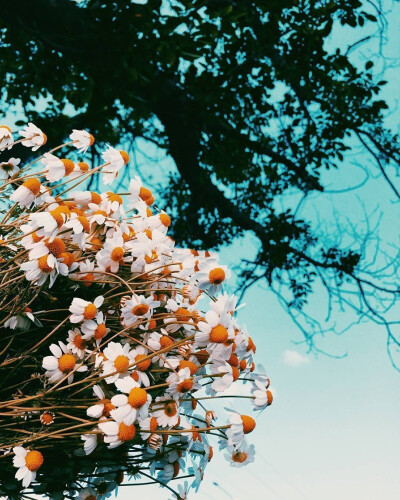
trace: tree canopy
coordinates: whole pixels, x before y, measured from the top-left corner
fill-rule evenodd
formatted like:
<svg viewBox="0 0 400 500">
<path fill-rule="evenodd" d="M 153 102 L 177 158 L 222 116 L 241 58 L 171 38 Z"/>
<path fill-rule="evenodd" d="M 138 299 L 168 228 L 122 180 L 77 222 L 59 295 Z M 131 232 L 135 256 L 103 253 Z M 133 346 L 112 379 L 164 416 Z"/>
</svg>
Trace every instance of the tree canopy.
<svg viewBox="0 0 400 500">
<path fill-rule="evenodd" d="M 1 99 L 4 112 L 22 104 L 26 118 L 49 131 L 56 144 L 73 128 L 87 128 L 102 141 L 114 143 L 122 135 L 127 143 L 143 137 L 168 153 L 177 165 L 164 195 L 165 205 L 181 212 L 172 229 L 177 242 L 199 248 L 218 247 L 250 232 L 258 238 L 259 246 L 255 260 L 241 262 L 241 287 L 260 279 L 285 286 L 284 302 L 293 315 L 301 311 L 316 281 L 328 290 L 329 300 L 335 300 L 349 285 L 358 296 L 356 304 L 343 297 L 361 318 L 368 317 L 387 327 L 389 347 L 400 345 L 384 313 L 400 294 L 396 266 L 390 275 L 369 272 L 371 262 L 366 262 L 362 244 L 341 246 L 332 245 L 318 233 L 311 221 L 298 217 L 296 206 L 282 209 L 277 201 L 294 192 L 304 197 L 324 190 L 323 173 L 330 169 L 342 170 L 346 152 L 362 144 L 376 163 L 376 167 L 388 184 L 391 195 L 399 200 L 400 193 L 392 178 L 400 159 L 399 139 L 384 124 L 387 103 L 378 96 L 385 81 L 377 81 L 371 60 L 359 68 L 350 60 L 350 50 L 328 50 L 327 41 L 336 25 L 352 28 L 378 24 L 382 15 L 372 2 L 357 0 L 316 1 L 302 0 L 212 0 L 174 1 L 148 0 L 146 4 L 128 1 L 14 0 L 1 8 L 0 76 L 3 82 Z M 302 329 L 310 346 L 317 325 L 303 315 Z M 37 106 L 39 99 L 45 99 L 46 106 Z"/>
</svg>

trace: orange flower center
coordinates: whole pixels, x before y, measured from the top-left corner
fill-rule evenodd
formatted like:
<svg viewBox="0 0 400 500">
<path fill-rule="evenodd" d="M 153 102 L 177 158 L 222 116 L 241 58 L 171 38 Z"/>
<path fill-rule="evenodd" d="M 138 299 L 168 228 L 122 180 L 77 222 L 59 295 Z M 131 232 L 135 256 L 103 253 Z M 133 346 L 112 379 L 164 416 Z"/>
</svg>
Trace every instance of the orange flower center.
<svg viewBox="0 0 400 500">
<path fill-rule="evenodd" d="M 59 257 L 61 258 L 63 263 L 67 265 L 69 267 L 72 265 L 75 259 L 73 254 L 69 252 L 62 252 Z"/>
<path fill-rule="evenodd" d="M 25 458 L 26 467 L 31 471 L 37 471 L 42 465 L 44 461 L 44 459 L 42 453 L 38 451 L 34 450 L 28 452 Z"/>
<path fill-rule="evenodd" d="M 256 426 L 256 422 L 255 421 L 252 417 L 245 415 L 241 415 L 241 417 L 243 425 L 243 431 L 246 435 L 247 434 L 253 431 Z"/>
<path fill-rule="evenodd" d="M 157 430 L 158 424 L 157 419 L 155 417 L 151 417 L 150 424 L 150 431 L 153 432 Z"/>
<path fill-rule="evenodd" d="M 47 255 L 40 257 L 38 260 L 38 266 L 41 271 L 46 273 L 50 273 L 55 268 L 50 267 L 47 262 L 48 256 L 49 255 Z"/>
<path fill-rule="evenodd" d="M 131 376 L 131 378 L 137 382 L 139 381 L 139 375 L 137 371 L 136 370 L 132 372 L 130 376 Z"/>
<path fill-rule="evenodd" d="M 47 242 L 46 245 L 50 252 L 52 254 L 56 257 L 58 257 L 64 252 L 66 247 L 64 241 L 60 238 L 56 237 L 52 242 Z"/>
<path fill-rule="evenodd" d="M 91 194 L 91 202 L 97 205 L 99 205 L 101 202 L 101 197 L 98 193 L 94 192 L 90 192 Z"/>
<path fill-rule="evenodd" d="M 50 425 L 54 420 L 54 415 L 48 412 L 44 412 L 41 416 L 40 419 L 41 423 L 45 425 Z"/>
<path fill-rule="evenodd" d="M 209 358 L 209 353 L 204 349 L 195 353 L 195 355 L 199 362 L 203 364 L 206 363 Z"/>
<path fill-rule="evenodd" d="M 57 209 L 56 209 L 49 212 L 56 222 L 58 227 L 61 227 L 64 223 L 64 217 L 62 212 Z"/>
<path fill-rule="evenodd" d="M 82 339 L 82 335 L 80 334 L 76 334 L 78 335 L 75 335 L 73 342 L 75 346 L 79 349 L 85 348 L 87 344 L 86 340 L 84 339 Z"/>
<path fill-rule="evenodd" d="M 116 370 L 117 371 L 121 373 L 126 371 L 128 369 L 130 362 L 129 358 L 127 356 L 123 355 L 118 355 L 120 356 L 117 356 L 114 362 L 114 366 Z"/>
<path fill-rule="evenodd" d="M 104 399 L 99 403 L 102 403 L 104 406 L 103 411 L 103 415 L 105 416 L 109 416 L 111 411 L 115 409 L 115 407 L 111 402 L 109 399 Z"/>
<path fill-rule="evenodd" d="M 162 348 L 166 348 L 172 346 L 174 343 L 174 341 L 169 337 L 165 335 L 160 338 L 160 347 Z"/>
<path fill-rule="evenodd" d="M 191 375 L 194 375 L 197 371 L 198 367 L 197 366 L 194 362 L 191 361 L 181 360 L 179 364 L 179 369 L 189 368 Z"/>
<path fill-rule="evenodd" d="M 267 390 L 266 392 L 267 396 L 267 401 L 269 407 L 270 403 L 271 405 L 273 401 L 273 396 L 271 392 L 272 391 Z"/>
<path fill-rule="evenodd" d="M 169 227 L 171 223 L 171 218 L 165 213 L 160 213 L 159 216 L 161 222 L 164 226 Z"/>
<path fill-rule="evenodd" d="M 149 321 L 148 325 L 148 329 L 152 329 L 156 328 L 157 324 L 156 325 L 156 320 L 152 318 Z"/>
<path fill-rule="evenodd" d="M 145 255 L 145 260 L 147 264 L 149 264 L 157 260 L 158 259 L 158 255 L 156 251 L 154 250 L 152 250 L 152 252 L 151 256 Z M 144 279 L 143 276 L 142 279 Z"/>
<path fill-rule="evenodd" d="M 114 201 L 118 202 L 118 204 L 122 205 L 123 203 L 122 197 L 120 195 L 110 192 L 108 192 L 108 198 L 110 202 L 114 202 Z"/>
<path fill-rule="evenodd" d="M 99 238 L 95 237 L 91 240 L 91 245 L 96 248 L 101 248 L 103 245 L 102 241 Z"/>
<path fill-rule="evenodd" d="M 94 280 L 94 276 L 93 273 L 89 273 L 83 276 L 82 277 L 82 281 L 84 282 L 84 286 L 88 287 L 91 286 Z"/>
<path fill-rule="evenodd" d="M 94 144 L 95 140 L 94 136 L 93 135 L 89 133 L 89 143 L 91 147 Z"/>
<path fill-rule="evenodd" d="M 97 309 L 95 305 L 93 303 L 89 303 L 85 308 L 83 313 L 84 319 L 89 320 L 90 320 L 94 319 L 97 313 Z"/>
<path fill-rule="evenodd" d="M 31 236 L 32 237 L 32 241 L 36 243 L 42 240 L 43 238 L 43 236 L 38 236 L 36 232 L 33 232 Z"/>
<path fill-rule="evenodd" d="M 225 279 L 225 273 L 223 269 L 221 268 L 213 268 L 209 273 L 209 279 L 210 283 L 214 285 L 218 285 L 222 283 Z"/>
<path fill-rule="evenodd" d="M 151 363 L 151 360 L 149 359 L 143 360 L 145 361 L 140 362 L 136 365 L 136 369 L 140 371 L 146 371 L 149 367 Z M 145 354 L 140 354 L 135 357 L 135 361 L 137 362 L 147 357 Z"/>
<path fill-rule="evenodd" d="M 210 341 L 216 343 L 223 343 L 227 341 L 229 336 L 227 330 L 223 325 L 219 324 L 213 328 L 212 329 L 210 333 Z"/>
<path fill-rule="evenodd" d="M 70 175 L 73 171 L 75 167 L 74 163 L 71 160 L 67 159 L 61 159 L 61 160 L 64 165 L 65 170 L 65 174 L 66 176 Z"/>
<path fill-rule="evenodd" d="M 170 402 L 166 404 L 164 408 L 164 411 L 167 416 L 172 417 L 176 415 L 177 413 L 177 406 L 175 402 Z"/>
<path fill-rule="evenodd" d="M 191 318 L 191 312 L 187 309 L 182 307 L 178 307 L 178 309 L 174 313 L 178 321 L 186 321 Z"/>
<path fill-rule="evenodd" d="M 123 442 L 132 440 L 134 438 L 136 431 L 135 427 L 132 423 L 132 425 L 125 425 L 123 422 L 119 424 L 119 426 L 118 439 Z"/>
<path fill-rule="evenodd" d="M 178 384 L 177 388 L 178 392 L 183 393 L 185 393 L 191 390 L 193 386 L 193 380 L 191 379 L 187 379 Z"/>
<path fill-rule="evenodd" d="M 72 371 L 75 366 L 76 362 L 76 361 L 73 355 L 69 354 L 64 354 L 59 358 L 58 362 L 58 366 L 60 371 L 64 373 L 66 373 Z"/>
<path fill-rule="evenodd" d="M 111 255 L 111 260 L 113 260 L 115 262 L 119 262 L 123 259 L 124 253 L 124 249 L 121 247 L 116 247 L 112 250 Z"/>
<path fill-rule="evenodd" d="M 29 178 L 31 179 L 27 179 L 23 184 L 23 186 L 27 188 L 32 194 L 36 196 L 40 191 L 41 184 L 39 180 L 40 179 L 34 178 Z"/>
<path fill-rule="evenodd" d="M 232 372 L 233 380 L 235 380 L 235 381 L 239 378 L 240 374 L 239 369 L 237 367 L 233 366 L 232 368 Z"/>
<path fill-rule="evenodd" d="M 106 325 L 103 323 L 102 323 L 98 325 L 95 331 L 94 336 L 95 339 L 98 340 L 102 339 L 106 334 L 107 332 Z"/>
<path fill-rule="evenodd" d="M 141 388 L 133 388 L 130 392 L 128 396 L 128 401 L 130 405 L 134 408 L 141 408 L 147 401 L 147 393 L 145 389 Z"/>
<path fill-rule="evenodd" d="M 87 172 L 89 169 L 89 165 L 85 162 L 80 162 L 77 164 L 79 168 L 81 171 L 82 172 Z"/>
<path fill-rule="evenodd" d="M 246 460 L 247 456 L 247 453 L 242 451 L 238 451 L 234 453 L 233 452 L 232 459 L 233 461 L 238 463 L 242 463 Z"/>
<path fill-rule="evenodd" d="M 78 219 L 81 224 L 83 228 L 84 232 L 89 233 L 90 231 L 91 226 L 89 221 L 86 216 L 82 215 L 78 216 Z"/>
<path fill-rule="evenodd" d="M 239 360 L 237 355 L 233 353 L 232 353 L 230 357 L 227 361 L 231 366 L 233 366 L 237 367 L 239 364 Z"/>
<path fill-rule="evenodd" d="M 142 316 L 146 314 L 149 310 L 149 306 L 146 304 L 138 304 L 132 308 L 132 314 L 138 316 Z"/>
<path fill-rule="evenodd" d="M 142 186 L 140 189 L 139 196 L 142 200 L 146 202 L 150 207 L 151 203 L 147 203 L 147 200 L 151 200 L 153 197 L 152 192 L 148 189 Z"/>
<path fill-rule="evenodd" d="M 128 162 L 129 162 L 130 158 L 128 153 L 127 152 L 123 150 L 119 150 L 120 153 L 124 161 L 125 166 Z"/>
</svg>

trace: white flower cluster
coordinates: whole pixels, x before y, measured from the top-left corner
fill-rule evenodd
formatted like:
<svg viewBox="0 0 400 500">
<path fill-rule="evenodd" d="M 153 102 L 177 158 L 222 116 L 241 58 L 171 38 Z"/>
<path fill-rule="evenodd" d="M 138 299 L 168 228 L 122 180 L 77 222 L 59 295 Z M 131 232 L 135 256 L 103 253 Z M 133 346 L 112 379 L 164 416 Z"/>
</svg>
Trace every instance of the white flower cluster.
<svg viewBox="0 0 400 500">
<path fill-rule="evenodd" d="M 180 473 L 194 474 L 193 488 L 197 488 L 213 452 L 209 439 L 211 430 L 220 434 L 219 444 L 234 467 L 254 461 L 254 447 L 248 444 L 245 436 L 256 427 L 252 417 L 232 411 L 221 425 L 217 425 L 214 405 L 218 397 L 242 382 L 248 386 L 247 394 L 256 410 L 262 410 L 273 402 L 268 379 L 263 373 L 255 373 L 254 355 L 256 348 L 251 338 L 235 317 L 237 298 L 221 290 L 231 273 L 226 266 L 219 264 L 215 253 L 177 248 L 167 232 L 172 220 L 166 213 L 154 208 L 154 197 L 137 176 L 131 180 L 126 193 L 65 190 L 64 195 L 52 196 L 48 183 L 85 180 L 94 172 L 100 173 L 105 184 L 112 182 L 130 158 L 126 152 L 109 147 L 102 155 L 104 163 L 93 170 L 84 162 L 77 163 L 46 152 L 40 159 L 44 171 L 31 174 L 17 168 L 20 161 L 10 158 L 7 177 L 16 181 L 23 172 L 23 180 L 10 199 L 26 211 L 21 238 L 13 244 L 21 247 L 26 257 L 19 267 L 33 286 L 53 287 L 52 293 L 57 294 L 57 286 L 71 291 L 63 337 L 49 345 L 50 353 L 42 360 L 48 384 L 57 386 L 80 383 L 95 401 L 86 408 L 84 417 L 93 420 L 93 427 L 82 435 L 85 454 L 90 455 L 105 447 L 114 448 L 131 443 L 141 447 L 150 464 L 150 471 L 164 484 Z M 26 486 L 33 480 L 47 452 L 14 447 L 18 479 Z M 31 123 L 22 133 L 22 144 L 35 150 L 46 142 L 46 136 Z M 39 319 L 30 308 L 9 320 L 7 327 L 26 329 Z M 94 136 L 84 131 L 73 131 L 68 144 L 83 152 L 94 143 Z M 10 149 L 14 143 L 10 129 L 0 127 L 0 149 Z"/>
</svg>

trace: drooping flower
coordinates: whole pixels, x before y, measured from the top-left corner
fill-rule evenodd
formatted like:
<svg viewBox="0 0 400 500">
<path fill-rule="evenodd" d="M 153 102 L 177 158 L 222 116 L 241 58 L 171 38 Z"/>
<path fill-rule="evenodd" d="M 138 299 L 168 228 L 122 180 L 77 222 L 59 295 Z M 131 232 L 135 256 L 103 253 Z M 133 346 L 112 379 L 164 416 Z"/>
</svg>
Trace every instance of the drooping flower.
<svg viewBox="0 0 400 500">
<path fill-rule="evenodd" d="M 80 152 L 85 153 L 89 147 L 93 145 L 95 141 L 94 136 L 88 132 L 84 130 L 78 130 L 74 129 L 72 133 L 71 133 L 69 137 L 73 142 L 73 146 L 77 148 Z"/>
<path fill-rule="evenodd" d="M 36 151 L 40 146 L 44 145 L 47 141 L 47 136 L 36 126 L 33 123 L 29 122 L 30 123 L 20 131 L 20 135 L 25 138 L 22 142 L 22 145 L 32 148 L 32 151 Z"/>
</svg>

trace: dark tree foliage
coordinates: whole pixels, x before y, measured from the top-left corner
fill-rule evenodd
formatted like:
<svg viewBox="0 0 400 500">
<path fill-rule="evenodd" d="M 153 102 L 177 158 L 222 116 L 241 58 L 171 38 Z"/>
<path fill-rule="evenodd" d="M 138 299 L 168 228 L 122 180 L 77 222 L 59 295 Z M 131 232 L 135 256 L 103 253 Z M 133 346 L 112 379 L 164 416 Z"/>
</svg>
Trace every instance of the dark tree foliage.
<svg viewBox="0 0 400 500">
<path fill-rule="evenodd" d="M 252 231 L 259 240 L 259 252 L 253 262 L 242 262 L 241 282 L 244 287 L 257 280 L 266 279 L 283 300 L 302 329 L 310 346 L 318 325 L 306 315 L 298 318 L 317 279 L 327 289 L 330 301 L 340 298 L 360 315 L 386 325 L 389 345 L 399 346 L 386 315 L 387 304 L 398 298 L 399 288 L 395 278 L 389 286 L 379 274 L 369 275 L 363 265 L 362 245 L 341 247 L 326 243 L 309 221 L 297 218 L 296 208 L 281 210 L 276 202 L 290 192 L 308 194 L 325 189 L 320 175 L 328 169 L 339 168 L 351 144 L 362 144 L 372 155 L 396 198 L 400 195 L 391 178 L 400 156 L 398 140 L 383 124 L 386 105 L 378 96 L 384 82 L 376 82 L 371 61 L 362 69 L 354 66 L 345 51 L 327 52 L 326 41 L 337 24 L 354 28 L 379 23 L 380 11 L 371 9 L 372 2 L 357 0 L 211 0 L 175 1 L 161 14 L 161 0 L 149 0 L 145 6 L 126 0 L 88 0 L 77 2 L 70 0 L 0 1 L 1 32 L 0 71 L 3 110 L 22 102 L 27 117 L 44 128 L 56 145 L 73 128 L 87 128 L 104 142 L 132 141 L 141 136 L 169 152 L 177 168 L 164 195 L 166 205 L 180 211 L 172 231 L 178 242 L 207 248 L 225 244 Z M 44 111 L 35 108 L 36 98 L 45 97 L 48 103 Z M 346 295 L 349 285 L 359 295 L 356 304 Z M 285 295 L 277 289 L 286 286 Z"/>
</svg>

